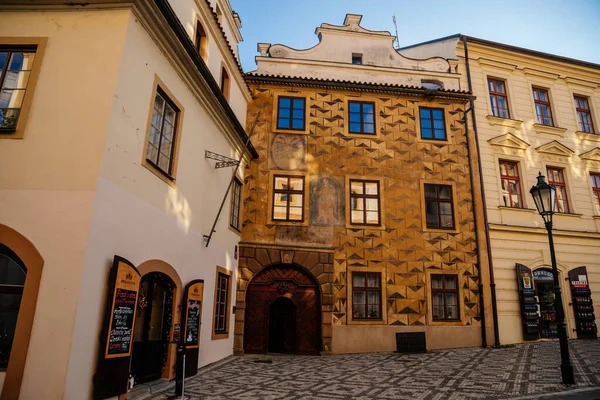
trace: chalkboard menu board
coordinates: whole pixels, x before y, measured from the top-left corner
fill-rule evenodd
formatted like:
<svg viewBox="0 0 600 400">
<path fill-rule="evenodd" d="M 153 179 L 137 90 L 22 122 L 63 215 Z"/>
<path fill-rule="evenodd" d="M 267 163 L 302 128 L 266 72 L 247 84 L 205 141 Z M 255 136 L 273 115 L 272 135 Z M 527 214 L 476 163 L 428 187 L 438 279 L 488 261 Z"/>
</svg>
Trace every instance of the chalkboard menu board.
<svg viewBox="0 0 600 400">
<path fill-rule="evenodd" d="M 140 280 L 140 275 L 134 268 L 123 262 L 119 262 L 117 268 L 116 278 L 112 303 L 107 341 L 106 347 L 105 358 L 127 357 L 131 355 L 131 348 L 133 331 Z"/>
<path fill-rule="evenodd" d="M 196 282 L 189 286 L 188 285 L 186 296 L 186 309 L 185 313 L 184 336 L 183 341 L 187 348 L 195 348 L 199 347 L 199 338 L 201 315 L 203 292 L 203 282 Z"/>
</svg>

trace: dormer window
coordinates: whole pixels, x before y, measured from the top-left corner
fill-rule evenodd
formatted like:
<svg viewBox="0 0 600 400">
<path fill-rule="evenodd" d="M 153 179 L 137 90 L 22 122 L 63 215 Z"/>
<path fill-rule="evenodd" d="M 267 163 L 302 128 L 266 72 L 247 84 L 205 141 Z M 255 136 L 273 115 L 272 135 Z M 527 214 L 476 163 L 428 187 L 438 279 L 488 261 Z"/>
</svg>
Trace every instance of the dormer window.
<svg viewBox="0 0 600 400">
<path fill-rule="evenodd" d="M 362 54 L 354 53 L 352 55 L 352 64 L 362 64 Z"/>
</svg>

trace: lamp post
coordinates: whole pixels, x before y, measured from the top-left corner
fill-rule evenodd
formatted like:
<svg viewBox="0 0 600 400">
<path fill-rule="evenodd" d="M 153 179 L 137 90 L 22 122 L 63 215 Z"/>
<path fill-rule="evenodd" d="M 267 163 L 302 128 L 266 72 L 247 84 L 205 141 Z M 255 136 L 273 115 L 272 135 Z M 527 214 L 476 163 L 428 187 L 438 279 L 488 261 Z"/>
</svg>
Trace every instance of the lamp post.
<svg viewBox="0 0 600 400">
<path fill-rule="evenodd" d="M 554 300 L 556 312 L 561 356 L 561 370 L 562 380 L 564 384 L 575 384 L 573 368 L 570 360 L 566 329 L 565 316 L 563 307 L 561 291 L 559 283 L 554 246 L 552 232 L 552 216 L 555 212 L 556 198 L 556 189 L 554 185 L 550 185 L 546 183 L 543 175 L 539 172 L 537 185 L 533 186 L 530 191 L 535 203 L 537 209 L 544 221 L 547 230 L 550 250 L 554 283 L 554 292 L 555 296 Z"/>
</svg>

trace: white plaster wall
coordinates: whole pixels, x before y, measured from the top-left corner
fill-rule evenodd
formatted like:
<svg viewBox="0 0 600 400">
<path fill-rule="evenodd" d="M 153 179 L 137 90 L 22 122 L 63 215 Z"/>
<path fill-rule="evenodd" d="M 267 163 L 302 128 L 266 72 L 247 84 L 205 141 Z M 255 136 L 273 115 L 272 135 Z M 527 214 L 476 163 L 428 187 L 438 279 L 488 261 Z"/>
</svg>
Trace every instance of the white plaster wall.
<svg viewBox="0 0 600 400">
<path fill-rule="evenodd" d="M 172 265 L 177 271 L 184 285 L 192 279 L 204 279 L 204 300 L 200 344 L 199 367 L 232 354 L 233 328 L 234 315 L 230 315 L 230 338 L 221 340 L 211 340 L 215 277 L 217 265 L 233 271 L 232 287 L 236 279 L 237 261 L 233 260 L 234 247 L 240 237 L 228 229 L 229 213 L 229 200 L 226 204 L 209 247 L 204 246 L 203 235 L 208 234 L 232 173 L 231 169 L 214 170 L 214 162 L 204 159 L 204 149 L 233 157 L 235 154 L 212 120 L 199 104 L 173 69 L 169 61 L 158 49 L 143 27 L 131 15 L 115 93 L 110 117 L 106 144 L 94 204 L 90 235 L 85 257 L 82 285 L 77 312 L 65 399 L 82 399 L 90 396 L 98 346 L 98 334 L 101 326 L 106 287 L 111 260 L 115 254 L 125 257 L 136 265 L 151 259 L 160 259 Z M 141 165 L 144 140 L 155 74 L 157 74 L 184 108 L 176 186 L 172 188 Z M 234 290 L 231 291 L 230 308 L 234 303 Z"/>
<path fill-rule="evenodd" d="M 424 59 L 432 57 L 441 57 L 449 59 L 456 59 L 456 48 L 459 38 L 450 38 L 445 40 L 437 41 L 433 43 L 428 43 L 405 49 L 401 49 L 397 52 L 407 57 L 415 59 Z"/>
</svg>

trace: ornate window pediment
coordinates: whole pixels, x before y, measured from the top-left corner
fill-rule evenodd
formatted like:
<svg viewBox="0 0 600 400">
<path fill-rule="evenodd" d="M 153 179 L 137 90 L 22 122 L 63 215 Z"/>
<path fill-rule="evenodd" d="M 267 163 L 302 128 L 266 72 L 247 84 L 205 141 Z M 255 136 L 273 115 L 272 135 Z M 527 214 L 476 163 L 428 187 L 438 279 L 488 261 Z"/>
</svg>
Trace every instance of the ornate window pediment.
<svg viewBox="0 0 600 400">
<path fill-rule="evenodd" d="M 506 148 L 521 150 L 525 150 L 531 145 L 520 138 L 511 133 L 506 133 L 506 134 L 498 136 L 488 140 L 488 143 L 493 146 L 496 146 Z"/>
<path fill-rule="evenodd" d="M 548 143 L 542 145 L 536 148 L 536 152 L 540 153 L 558 156 L 565 157 L 570 157 L 575 152 L 569 148 L 556 140 L 555 140 Z"/>
<path fill-rule="evenodd" d="M 600 147 L 597 147 L 587 152 L 583 153 L 579 155 L 580 158 L 585 160 L 594 161 L 600 162 Z"/>
</svg>

